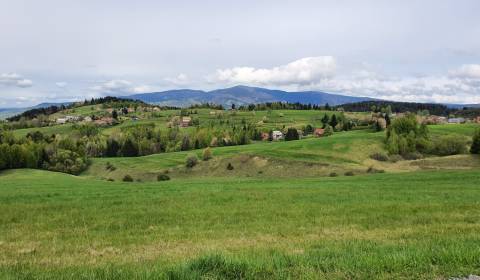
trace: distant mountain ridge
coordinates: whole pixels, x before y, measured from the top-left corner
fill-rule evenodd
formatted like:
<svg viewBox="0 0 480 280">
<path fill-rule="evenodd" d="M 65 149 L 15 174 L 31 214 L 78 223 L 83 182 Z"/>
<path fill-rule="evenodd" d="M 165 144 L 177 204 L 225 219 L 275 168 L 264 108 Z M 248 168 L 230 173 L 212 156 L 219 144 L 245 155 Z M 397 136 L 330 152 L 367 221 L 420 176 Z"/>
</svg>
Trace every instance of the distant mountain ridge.
<svg viewBox="0 0 480 280">
<path fill-rule="evenodd" d="M 207 91 L 185 89 L 129 95 L 124 97 L 132 99 L 140 100 L 147 103 L 181 107 L 203 103 L 213 103 L 228 106 L 232 104 L 241 105 L 270 102 L 284 102 L 323 105 L 327 103 L 330 105 L 339 105 L 349 103 L 374 100 L 376 99 L 365 97 L 355 97 L 328 93 L 317 91 L 311 91 L 291 92 L 254 87 L 242 86 L 237 86 L 229 88 Z"/>
</svg>

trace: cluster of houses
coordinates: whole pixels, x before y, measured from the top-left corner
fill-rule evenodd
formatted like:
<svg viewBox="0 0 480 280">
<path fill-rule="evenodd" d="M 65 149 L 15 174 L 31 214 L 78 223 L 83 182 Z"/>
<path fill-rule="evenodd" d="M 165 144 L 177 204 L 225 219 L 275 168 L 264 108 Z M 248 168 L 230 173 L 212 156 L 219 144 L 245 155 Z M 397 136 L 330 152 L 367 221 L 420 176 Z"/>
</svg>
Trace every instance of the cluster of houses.
<svg viewBox="0 0 480 280">
<path fill-rule="evenodd" d="M 87 123 L 93 123 L 100 126 L 109 126 L 114 124 L 118 121 L 115 120 L 111 117 L 103 117 L 96 119 L 91 118 L 93 117 L 88 116 L 84 117 L 80 116 L 66 116 L 64 117 L 55 119 L 57 124 L 76 123 L 80 122 Z"/>
<path fill-rule="evenodd" d="M 423 121 L 427 123 L 428 124 L 461 124 L 471 122 L 480 123 L 480 117 L 477 117 L 473 119 L 469 119 L 461 117 L 457 117 L 449 118 L 441 116 L 431 115 L 430 116 L 424 117 Z"/>
<path fill-rule="evenodd" d="M 273 141 L 277 141 L 282 140 L 284 139 L 285 135 L 282 131 L 277 130 L 273 130 L 272 133 L 271 137 Z M 313 133 L 314 136 L 319 137 L 323 137 L 325 132 L 325 129 L 321 128 L 316 128 Z M 270 137 L 269 133 L 265 132 L 262 132 L 261 137 L 263 141 L 268 141 Z"/>
</svg>

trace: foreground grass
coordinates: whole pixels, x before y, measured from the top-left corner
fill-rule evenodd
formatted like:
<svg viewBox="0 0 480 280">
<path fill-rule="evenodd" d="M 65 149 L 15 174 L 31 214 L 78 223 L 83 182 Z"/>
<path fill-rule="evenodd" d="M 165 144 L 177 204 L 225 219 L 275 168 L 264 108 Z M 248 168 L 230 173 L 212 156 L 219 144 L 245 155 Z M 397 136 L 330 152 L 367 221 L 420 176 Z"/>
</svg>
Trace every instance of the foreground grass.
<svg viewBox="0 0 480 280">
<path fill-rule="evenodd" d="M 420 172 L 404 174 L 379 174 L 366 176 L 312 179 L 201 179 L 151 183 L 116 183 L 99 181 L 40 171 L 20 170 L 0 173 L 0 275 L 6 279 L 92 279 L 179 279 L 192 278 L 223 279 L 256 278 L 295 279 L 299 278 L 356 279 L 412 279 L 429 279 L 480 273 L 480 176 L 478 171 L 444 172 Z"/>
</svg>

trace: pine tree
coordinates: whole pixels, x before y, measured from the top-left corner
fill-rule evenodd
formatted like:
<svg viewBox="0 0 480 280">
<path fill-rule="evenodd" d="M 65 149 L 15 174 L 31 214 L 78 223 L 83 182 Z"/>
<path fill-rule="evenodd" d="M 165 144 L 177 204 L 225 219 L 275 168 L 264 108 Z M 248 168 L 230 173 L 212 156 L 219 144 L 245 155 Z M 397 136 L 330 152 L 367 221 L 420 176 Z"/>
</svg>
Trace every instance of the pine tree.
<svg viewBox="0 0 480 280">
<path fill-rule="evenodd" d="M 329 123 L 332 128 L 335 129 L 336 125 L 337 127 L 338 122 L 337 118 L 335 114 L 333 114 Z"/>
<path fill-rule="evenodd" d="M 123 156 L 128 157 L 134 157 L 138 156 L 138 149 L 136 144 L 129 138 L 127 138 L 124 143 L 122 148 L 122 152 Z"/>
<path fill-rule="evenodd" d="M 329 122 L 330 120 L 327 114 L 325 114 L 323 118 L 322 117 L 321 121 L 323 125 L 322 129 L 323 128 L 325 128 Z"/>
<path fill-rule="evenodd" d="M 116 110 L 113 110 L 112 113 L 112 118 L 116 120 L 118 119 L 118 114 Z"/>
</svg>

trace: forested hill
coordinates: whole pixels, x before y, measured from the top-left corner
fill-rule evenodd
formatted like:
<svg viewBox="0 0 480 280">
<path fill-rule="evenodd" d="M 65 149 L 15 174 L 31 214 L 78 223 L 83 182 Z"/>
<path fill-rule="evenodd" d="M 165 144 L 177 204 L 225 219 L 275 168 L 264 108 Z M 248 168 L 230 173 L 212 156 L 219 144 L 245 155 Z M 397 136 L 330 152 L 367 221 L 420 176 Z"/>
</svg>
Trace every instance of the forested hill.
<svg viewBox="0 0 480 280">
<path fill-rule="evenodd" d="M 412 112 L 416 112 L 426 110 L 428 110 L 430 114 L 439 115 L 447 115 L 454 111 L 458 110 L 448 108 L 447 106 L 442 104 L 426 103 L 400 102 L 390 101 L 364 101 L 362 102 L 350 103 L 337 106 L 337 108 L 341 107 L 344 111 L 353 112 L 364 112 L 375 111 L 379 108 L 384 108 L 390 106 L 392 113 Z"/>
</svg>

